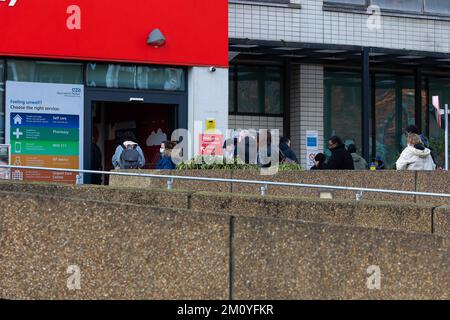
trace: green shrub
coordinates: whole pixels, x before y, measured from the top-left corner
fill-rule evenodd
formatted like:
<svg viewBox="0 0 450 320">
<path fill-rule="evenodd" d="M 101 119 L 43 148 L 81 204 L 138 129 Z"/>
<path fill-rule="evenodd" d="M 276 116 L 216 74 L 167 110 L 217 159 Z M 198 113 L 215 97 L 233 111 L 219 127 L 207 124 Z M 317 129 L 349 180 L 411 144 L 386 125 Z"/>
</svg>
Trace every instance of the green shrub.
<svg viewBox="0 0 450 320">
<path fill-rule="evenodd" d="M 241 159 L 234 158 L 231 164 L 229 159 L 228 162 L 224 157 L 220 156 L 198 156 L 193 159 L 181 163 L 177 166 L 177 170 L 258 170 L 261 168 L 257 165 L 247 164 L 240 160 Z M 279 164 L 279 171 L 299 171 L 304 170 L 300 165 L 294 164 Z"/>
</svg>

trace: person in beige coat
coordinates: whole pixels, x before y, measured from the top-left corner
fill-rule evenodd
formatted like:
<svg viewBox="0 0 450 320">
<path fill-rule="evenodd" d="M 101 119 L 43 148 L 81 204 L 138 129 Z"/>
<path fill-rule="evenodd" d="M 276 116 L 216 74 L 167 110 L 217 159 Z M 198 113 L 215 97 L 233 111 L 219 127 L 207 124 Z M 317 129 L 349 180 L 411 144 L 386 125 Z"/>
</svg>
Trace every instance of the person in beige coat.
<svg viewBox="0 0 450 320">
<path fill-rule="evenodd" d="M 432 158 L 430 149 L 426 148 L 423 143 L 419 135 L 415 134 L 408 134 L 408 146 L 404 149 L 396 163 L 397 170 L 423 170 L 428 171 L 435 170 L 436 166 Z"/>
</svg>

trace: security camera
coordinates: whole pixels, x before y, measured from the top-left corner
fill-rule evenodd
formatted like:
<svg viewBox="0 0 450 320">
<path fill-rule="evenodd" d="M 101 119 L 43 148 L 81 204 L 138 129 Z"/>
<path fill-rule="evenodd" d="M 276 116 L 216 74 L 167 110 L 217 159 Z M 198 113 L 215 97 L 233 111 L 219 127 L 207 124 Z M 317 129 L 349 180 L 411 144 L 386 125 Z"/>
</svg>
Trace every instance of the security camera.
<svg viewBox="0 0 450 320">
<path fill-rule="evenodd" d="M 209 68 L 209 71 L 213 73 L 216 72 L 216 67 L 213 66 Z"/>
</svg>

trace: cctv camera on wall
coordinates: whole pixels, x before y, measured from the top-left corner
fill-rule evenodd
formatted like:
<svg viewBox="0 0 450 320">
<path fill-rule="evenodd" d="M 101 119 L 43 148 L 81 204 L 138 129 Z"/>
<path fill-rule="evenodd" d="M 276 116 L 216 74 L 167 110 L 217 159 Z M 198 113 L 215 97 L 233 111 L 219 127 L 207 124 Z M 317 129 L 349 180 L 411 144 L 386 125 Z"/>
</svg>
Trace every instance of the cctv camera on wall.
<svg viewBox="0 0 450 320">
<path fill-rule="evenodd" d="M 209 68 L 209 71 L 213 73 L 216 72 L 217 68 L 216 70 L 216 67 L 213 66 Z"/>
</svg>

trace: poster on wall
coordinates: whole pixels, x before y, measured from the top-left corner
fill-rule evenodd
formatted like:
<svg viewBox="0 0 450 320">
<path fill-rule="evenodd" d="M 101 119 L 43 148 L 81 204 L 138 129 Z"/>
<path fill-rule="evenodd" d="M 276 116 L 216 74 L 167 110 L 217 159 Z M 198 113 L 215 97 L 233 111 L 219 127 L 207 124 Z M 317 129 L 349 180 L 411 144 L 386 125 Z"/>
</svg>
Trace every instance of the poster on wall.
<svg viewBox="0 0 450 320">
<path fill-rule="evenodd" d="M 223 154 L 223 135 L 221 134 L 200 134 L 200 147 L 199 154 L 203 156 L 222 156 Z"/>
<path fill-rule="evenodd" d="M 9 165 L 10 163 L 10 145 L 0 144 L 0 165 Z M 6 180 L 10 179 L 10 170 L 6 168 L 0 168 L 0 180 Z"/>
<path fill-rule="evenodd" d="M 83 168 L 83 125 L 84 89 L 82 85 L 36 83 L 6 81 L 6 142 L 11 145 L 11 164 L 18 166 L 75 169 Z M 11 178 L 17 180 L 75 183 L 77 174 L 75 173 L 35 170 L 24 170 L 11 170 Z"/>
<path fill-rule="evenodd" d="M 309 170 L 315 165 L 315 161 L 314 160 L 316 156 L 319 152 L 318 137 L 318 131 L 313 130 L 309 130 L 307 131 L 306 132 L 306 156 L 307 170 Z"/>
</svg>

